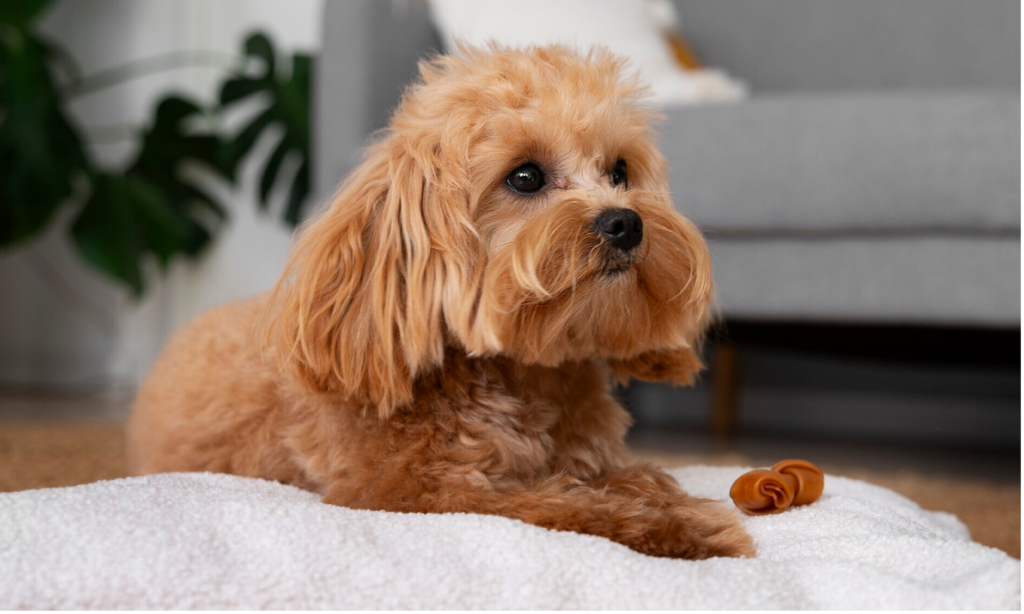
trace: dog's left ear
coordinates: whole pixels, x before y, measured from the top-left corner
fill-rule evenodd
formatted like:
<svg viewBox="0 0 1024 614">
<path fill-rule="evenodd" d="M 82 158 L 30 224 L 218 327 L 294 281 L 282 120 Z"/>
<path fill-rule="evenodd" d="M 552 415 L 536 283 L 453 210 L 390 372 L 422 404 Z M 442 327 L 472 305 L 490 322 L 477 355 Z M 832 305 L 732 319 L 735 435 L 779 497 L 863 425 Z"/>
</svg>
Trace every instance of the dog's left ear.
<svg viewBox="0 0 1024 614">
<path fill-rule="evenodd" d="M 607 361 L 613 372 L 616 383 L 625 384 L 631 379 L 655 382 L 663 382 L 678 386 L 688 386 L 694 384 L 698 374 L 704 367 L 702 360 L 692 347 L 683 347 L 675 349 L 648 351 L 629 359 L 611 359 Z"/>
<path fill-rule="evenodd" d="M 272 320 L 266 339 L 276 346 L 279 362 L 303 385 L 315 391 L 337 393 L 383 417 L 412 400 L 415 377 L 443 363 L 447 332 L 443 305 L 447 295 L 460 295 L 454 285 L 462 282 L 458 269 L 471 259 L 465 252 L 472 247 L 464 191 L 443 179 L 435 131 L 406 129 L 371 147 L 366 160 L 342 187 L 325 213 L 305 229 L 270 302 Z"/>
</svg>

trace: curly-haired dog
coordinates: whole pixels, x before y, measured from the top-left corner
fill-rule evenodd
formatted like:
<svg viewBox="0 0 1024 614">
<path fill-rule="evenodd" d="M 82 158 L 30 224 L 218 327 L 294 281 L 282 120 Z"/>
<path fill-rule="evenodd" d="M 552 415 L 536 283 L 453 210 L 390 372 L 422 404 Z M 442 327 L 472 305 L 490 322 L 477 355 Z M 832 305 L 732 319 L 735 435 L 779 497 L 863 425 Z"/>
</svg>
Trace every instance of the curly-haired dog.
<svg viewBox="0 0 1024 614">
<path fill-rule="evenodd" d="M 501 515 L 550 528 L 603 536 L 647 554 L 688 558 L 753 555 L 753 547 L 734 510 L 716 502 L 687 496 L 670 476 L 648 465 L 625 466 L 623 438 L 631 419 L 609 394 L 610 376 L 689 384 L 702 365 L 693 348 L 705 324 L 711 288 L 708 252 L 698 229 L 674 211 L 667 189 L 665 161 L 655 146 L 641 87 L 624 75 L 621 61 L 600 50 L 584 57 L 566 48 L 469 50 L 422 64 L 422 80 L 408 89 L 382 140 L 375 144 L 323 214 L 307 226 L 274 293 L 203 314 L 174 337 L 140 391 L 129 426 L 129 460 L 134 473 L 205 470 L 273 479 L 318 491 L 328 503 L 363 509 L 415 512 L 470 512 Z"/>
</svg>

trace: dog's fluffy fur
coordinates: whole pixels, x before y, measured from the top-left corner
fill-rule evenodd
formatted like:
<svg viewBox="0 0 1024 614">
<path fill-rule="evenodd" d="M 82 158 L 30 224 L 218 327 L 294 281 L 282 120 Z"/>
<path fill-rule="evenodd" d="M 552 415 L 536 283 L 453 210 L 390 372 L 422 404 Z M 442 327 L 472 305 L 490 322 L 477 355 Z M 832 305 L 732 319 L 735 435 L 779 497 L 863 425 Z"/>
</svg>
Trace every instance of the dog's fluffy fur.
<svg viewBox="0 0 1024 614">
<path fill-rule="evenodd" d="M 709 258 L 701 233 L 674 210 L 667 191 L 666 162 L 654 145 L 642 88 L 624 76 L 622 62 L 602 50 L 585 56 L 553 46 L 525 51 L 469 49 L 422 64 L 422 80 L 408 89 L 387 131 L 318 219 L 307 226 L 274 293 L 203 314 L 174 337 L 140 391 L 129 426 L 129 457 L 133 473 L 209 470 L 277 480 L 320 492 L 327 503 L 372 510 L 498 514 L 546 527 L 603 536 L 652 555 L 692 558 L 751 555 L 754 550 L 734 511 L 717 502 L 688 497 L 669 476 L 650 466 L 625 466 L 623 438 L 631 419 L 609 394 L 610 376 L 690 384 L 701 365 L 694 348 L 704 326 L 711 289 Z M 607 208 L 630 208 L 643 218 L 643 242 L 630 252 L 614 249 L 595 229 L 594 217 Z M 548 186 L 532 196 L 516 193 L 504 184 L 508 172 L 527 161 L 536 162 L 547 174 Z M 628 183 L 614 186 L 609 173 L 617 160 L 627 161 Z"/>
</svg>

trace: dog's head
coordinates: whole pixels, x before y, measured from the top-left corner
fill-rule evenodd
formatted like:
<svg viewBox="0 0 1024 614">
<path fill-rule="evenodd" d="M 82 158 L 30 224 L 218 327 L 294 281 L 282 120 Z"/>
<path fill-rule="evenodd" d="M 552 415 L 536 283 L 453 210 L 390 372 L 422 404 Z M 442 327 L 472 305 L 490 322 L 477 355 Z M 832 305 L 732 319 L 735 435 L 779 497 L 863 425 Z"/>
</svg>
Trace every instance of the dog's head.
<svg viewBox="0 0 1024 614">
<path fill-rule="evenodd" d="M 382 140 L 369 148 L 365 162 L 348 178 L 325 213 L 306 227 L 271 303 L 278 309 L 272 335 L 283 360 L 312 388 L 343 393 L 358 402 L 377 405 L 383 414 L 411 400 L 414 377 L 441 364 L 447 347 L 458 347 L 474 356 L 503 355 L 528 364 L 555 365 L 567 361 L 604 359 L 620 378 L 665 379 L 688 384 L 701 365 L 692 347 L 703 330 L 711 288 L 708 252 L 698 229 L 674 211 L 667 189 L 666 162 L 654 144 L 642 88 L 623 75 L 623 62 L 601 50 L 583 57 L 567 48 L 551 47 L 525 51 L 464 49 L 460 55 L 440 57 L 421 66 L 422 80 L 407 90 Z"/>
</svg>

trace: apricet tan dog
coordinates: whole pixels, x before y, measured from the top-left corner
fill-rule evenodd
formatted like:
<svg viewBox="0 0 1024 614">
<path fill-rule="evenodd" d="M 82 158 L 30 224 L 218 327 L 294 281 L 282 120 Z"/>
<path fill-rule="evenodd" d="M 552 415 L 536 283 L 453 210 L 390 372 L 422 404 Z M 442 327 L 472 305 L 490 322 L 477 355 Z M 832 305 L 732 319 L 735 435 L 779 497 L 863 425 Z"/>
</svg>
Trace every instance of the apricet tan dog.
<svg viewBox="0 0 1024 614">
<path fill-rule="evenodd" d="M 546 527 L 603 536 L 650 555 L 691 558 L 750 555 L 755 551 L 734 510 L 720 503 L 688 496 L 671 477 L 650 465 L 625 466 L 623 437 L 631 420 L 609 393 L 610 377 L 690 383 L 702 365 L 694 349 L 705 325 L 712 284 L 707 246 L 697 228 L 674 211 L 667 189 L 666 162 L 654 144 L 642 88 L 624 74 L 622 62 L 601 49 L 582 56 L 567 48 L 553 47 L 522 51 L 469 49 L 422 64 L 422 81 L 408 88 L 386 131 L 320 217 L 305 227 L 285 272 L 272 294 L 212 310 L 194 320 L 172 339 L 139 393 L 128 429 L 131 472 L 216 471 L 276 480 L 320 492 L 327 503 L 372 510 L 498 514 Z"/>
</svg>

